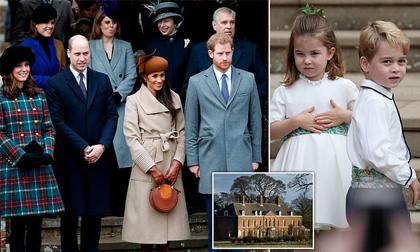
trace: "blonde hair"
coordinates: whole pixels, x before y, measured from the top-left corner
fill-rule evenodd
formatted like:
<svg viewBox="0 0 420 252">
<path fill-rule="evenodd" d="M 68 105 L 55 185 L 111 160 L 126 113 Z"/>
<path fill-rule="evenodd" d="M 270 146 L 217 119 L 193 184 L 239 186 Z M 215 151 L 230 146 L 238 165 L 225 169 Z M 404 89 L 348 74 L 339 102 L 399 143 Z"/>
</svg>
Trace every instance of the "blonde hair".
<svg viewBox="0 0 420 252">
<path fill-rule="evenodd" d="M 232 38 L 228 35 L 224 33 L 216 33 L 212 35 L 207 42 L 207 46 L 208 50 L 213 51 L 214 51 L 216 44 L 225 44 L 229 43 L 231 46 L 232 49 L 233 47 L 233 42 Z"/>
<path fill-rule="evenodd" d="M 333 28 L 325 18 L 317 15 L 303 14 L 299 14 L 295 19 L 291 30 L 291 34 L 289 42 L 287 58 L 286 73 L 284 83 L 287 86 L 291 85 L 298 79 L 299 73 L 298 69 L 297 69 L 294 57 L 294 43 L 295 37 L 300 36 L 309 35 L 319 39 L 328 50 L 334 47 L 335 48 L 335 52 L 332 58 L 328 62 L 325 69 L 328 74 L 328 78 L 332 80 L 336 79 L 339 76 L 343 76 L 344 70 L 344 64 L 343 66 L 341 51 L 338 45 L 336 37 Z"/>
<path fill-rule="evenodd" d="M 394 23 L 385 21 L 378 20 L 371 23 L 362 29 L 361 33 L 360 33 L 358 49 L 359 53 L 359 58 L 363 56 L 369 61 L 372 59 L 377 52 L 379 47 L 379 42 L 383 41 L 389 43 L 393 47 L 401 48 L 404 54 L 407 55 L 409 51 L 410 47 L 410 41 L 408 38 Z"/>
</svg>

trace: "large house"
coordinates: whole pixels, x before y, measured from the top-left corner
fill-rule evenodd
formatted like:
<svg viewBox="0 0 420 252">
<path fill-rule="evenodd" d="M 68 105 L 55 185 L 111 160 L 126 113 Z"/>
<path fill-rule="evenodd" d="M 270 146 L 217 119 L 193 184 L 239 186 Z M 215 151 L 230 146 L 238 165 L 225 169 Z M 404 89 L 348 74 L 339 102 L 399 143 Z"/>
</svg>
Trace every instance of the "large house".
<svg viewBox="0 0 420 252">
<path fill-rule="evenodd" d="M 277 203 L 264 203 L 262 195 L 260 198 L 260 203 L 246 203 L 244 197 L 243 198 L 242 203 L 233 203 L 217 213 L 214 217 L 214 240 L 243 239 L 247 237 L 252 238 L 275 238 L 288 236 L 289 237 L 296 237 L 303 236 L 305 229 L 302 225 L 302 216 L 295 215 L 285 206 L 281 204 L 279 199 L 277 199 Z"/>
</svg>

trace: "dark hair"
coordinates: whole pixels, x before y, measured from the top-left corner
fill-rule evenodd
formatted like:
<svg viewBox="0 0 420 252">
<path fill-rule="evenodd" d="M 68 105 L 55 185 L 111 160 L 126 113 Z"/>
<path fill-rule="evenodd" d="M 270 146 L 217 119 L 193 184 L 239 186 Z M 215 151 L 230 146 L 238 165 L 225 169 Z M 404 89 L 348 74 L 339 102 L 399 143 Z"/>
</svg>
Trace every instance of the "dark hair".
<svg viewBox="0 0 420 252">
<path fill-rule="evenodd" d="M 338 45 L 336 37 L 334 33 L 332 25 L 328 22 L 326 18 L 318 15 L 299 14 L 296 18 L 292 26 L 288 49 L 285 81 L 284 79 L 285 85 L 292 85 L 298 78 L 299 72 L 296 66 L 294 55 L 294 40 L 296 36 L 310 35 L 311 36 L 319 39 L 328 50 L 334 47 L 335 48 L 335 52 L 332 58 L 328 62 L 326 66 L 326 72 L 328 72 L 328 78 L 332 80 L 336 79 L 339 76 L 343 76 L 344 70 L 342 59 L 341 51 Z"/>
<path fill-rule="evenodd" d="M 17 98 L 18 94 L 18 90 L 19 90 L 17 86 L 12 73 L 8 73 L 10 74 L 5 75 L 2 77 L 3 83 L 3 94 L 6 98 L 10 99 L 14 99 Z M 28 78 L 24 83 L 23 88 L 20 90 L 31 98 L 37 94 L 41 93 L 41 89 L 36 87 L 35 81 L 32 76 L 33 75 L 29 74 Z"/>
<path fill-rule="evenodd" d="M 94 19 L 91 37 L 91 39 L 96 40 L 94 39 L 99 39 L 101 38 L 103 34 L 100 27 L 101 25 L 102 20 L 106 17 L 107 17 L 103 11 L 101 10 L 99 10 Z M 109 17 L 111 19 L 116 23 L 117 27 L 116 32 L 114 36 L 117 38 L 119 38 L 121 33 L 120 23 L 117 21 L 119 20 L 115 20 Z"/>
<path fill-rule="evenodd" d="M 169 87 L 167 79 L 165 77 L 165 81 L 161 90 L 158 91 L 156 95 L 156 99 L 168 109 L 172 117 L 172 121 L 175 121 L 176 117 L 176 110 L 174 106 L 174 103 L 170 88 Z M 146 86 L 147 88 L 147 83 L 144 78 L 141 78 L 142 84 Z M 154 73 L 149 73 L 152 74 Z"/>
</svg>

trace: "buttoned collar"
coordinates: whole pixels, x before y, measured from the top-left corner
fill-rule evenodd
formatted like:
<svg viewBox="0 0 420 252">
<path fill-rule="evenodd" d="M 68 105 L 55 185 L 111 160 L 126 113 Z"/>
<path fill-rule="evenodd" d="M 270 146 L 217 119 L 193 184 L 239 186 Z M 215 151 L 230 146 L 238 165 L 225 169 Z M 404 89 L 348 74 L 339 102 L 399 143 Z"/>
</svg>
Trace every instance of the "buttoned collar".
<svg viewBox="0 0 420 252">
<path fill-rule="evenodd" d="M 373 81 L 366 79 L 364 79 L 361 84 L 361 88 L 366 88 L 371 89 L 387 98 L 391 100 L 393 99 L 393 93 L 387 89 Z"/>
<path fill-rule="evenodd" d="M 70 63 L 70 70 L 75 77 L 75 78 L 77 81 L 78 83 L 79 81 L 79 76 L 80 72 L 79 72 L 73 68 L 73 67 Z M 83 74 L 86 81 L 87 79 L 87 68 L 82 72 Z"/>
</svg>

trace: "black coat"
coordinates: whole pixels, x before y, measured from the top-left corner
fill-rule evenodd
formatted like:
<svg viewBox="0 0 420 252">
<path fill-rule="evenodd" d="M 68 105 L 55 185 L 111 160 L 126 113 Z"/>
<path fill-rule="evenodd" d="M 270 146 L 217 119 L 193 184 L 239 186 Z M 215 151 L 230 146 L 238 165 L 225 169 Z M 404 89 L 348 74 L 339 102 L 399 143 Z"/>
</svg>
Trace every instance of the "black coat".
<svg viewBox="0 0 420 252">
<path fill-rule="evenodd" d="M 172 36 L 159 36 L 152 39 L 148 42 L 148 53 L 156 49 L 155 55 L 160 56 L 164 58 L 168 61 L 168 68 L 166 71 L 166 78 L 171 89 L 177 93 L 181 95 L 183 84 L 185 77 L 186 68 L 187 66 L 191 48 L 191 41 L 183 36 L 177 32 Z"/>
<path fill-rule="evenodd" d="M 49 79 L 46 86 L 47 99 L 53 123 L 57 132 L 55 153 L 56 161 L 56 171 L 62 192 L 67 214 L 82 216 L 87 215 L 102 215 L 109 214 L 111 210 L 111 180 L 110 171 L 115 162 L 115 155 L 113 147 L 113 140 L 116 129 L 118 116 L 112 94 L 112 89 L 109 78 L 104 74 L 88 69 L 87 76 L 87 98 L 85 99 L 79 86 L 72 72 L 68 68 Z M 88 145 L 103 144 L 106 150 L 96 163 L 90 164 L 84 160 L 84 150 Z"/>
</svg>

